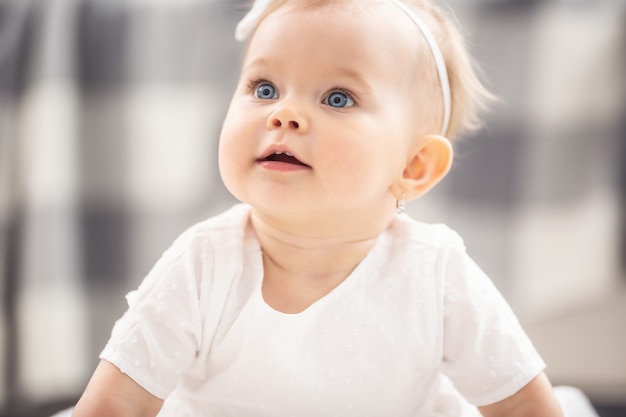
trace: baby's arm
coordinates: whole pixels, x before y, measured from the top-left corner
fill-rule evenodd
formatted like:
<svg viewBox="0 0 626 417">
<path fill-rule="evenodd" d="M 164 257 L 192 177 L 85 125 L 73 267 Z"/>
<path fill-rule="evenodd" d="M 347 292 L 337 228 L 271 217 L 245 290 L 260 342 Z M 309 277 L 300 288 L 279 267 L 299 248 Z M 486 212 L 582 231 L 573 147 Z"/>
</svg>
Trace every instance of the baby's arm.
<svg viewBox="0 0 626 417">
<path fill-rule="evenodd" d="M 156 416 L 164 402 L 151 394 L 109 362 L 101 360 L 78 403 L 71 417 L 152 417 Z"/>
<path fill-rule="evenodd" d="M 551 385 L 546 375 L 542 372 L 516 393 L 511 396 L 491 405 L 479 407 L 480 411 L 484 417 L 562 417 L 563 415 L 561 408 L 555 396 Z"/>
</svg>

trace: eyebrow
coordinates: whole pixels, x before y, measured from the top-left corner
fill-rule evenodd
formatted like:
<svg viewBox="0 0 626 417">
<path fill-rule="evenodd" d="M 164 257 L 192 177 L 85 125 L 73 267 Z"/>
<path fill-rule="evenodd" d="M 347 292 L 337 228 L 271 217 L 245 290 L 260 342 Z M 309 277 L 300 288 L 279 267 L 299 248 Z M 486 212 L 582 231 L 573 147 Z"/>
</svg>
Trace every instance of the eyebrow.
<svg viewBox="0 0 626 417">
<path fill-rule="evenodd" d="M 349 78 L 352 78 L 365 82 L 364 78 L 359 71 L 349 67 L 339 67 L 335 68 L 332 68 L 330 72 L 345 76 Z M 244 67 L 242 68 L 244 72 L 251 68 L 259 66 L 263 67 L 266 66 L 271 66 L 272 60 L 266 57 L 261 56 L 256 58 Z"/>
<path fill-rule="evenodd" d="M 247 72 L 251 67 L 267 65 L 267 63 L 270 61 L 266 58 L 260 57 L 261 58 L 257 58 L 250 63 L 244 67 L 242 68 L 242 72 Z"/>
<path fill-rule="evenodd" d="M 346 67 L 339 67 L 332 70 L 332 73 L 337 75 L 355 80 L 359 83 L 369 88 L 369 84 L 361 72 L 352 68 Z"/>
<path fill-rule="evenodd" d="M 266 68 L 271 65 L 271 60 L 267 58 L 263 57 L 258 57 L 260 58 L 256 58 L 251 62 L 240 70 L 242 74 L 252 70 L 256 67 Z"/>
<path fill-rule="evenodd" d="M 327 71 L 328 76 L 335 78 L 347 78 L 355 81 L 362 88 L 367 91 L 371 91 L 371 86 L 361 72 L 353 68 L 347 67 L 335 67 Z M 265 67 L 270 66 L 271 60 L 264 57 L 258 57 L 241 69 L 243 73 L 253 70 L 256 67 Z"/>
</svg>

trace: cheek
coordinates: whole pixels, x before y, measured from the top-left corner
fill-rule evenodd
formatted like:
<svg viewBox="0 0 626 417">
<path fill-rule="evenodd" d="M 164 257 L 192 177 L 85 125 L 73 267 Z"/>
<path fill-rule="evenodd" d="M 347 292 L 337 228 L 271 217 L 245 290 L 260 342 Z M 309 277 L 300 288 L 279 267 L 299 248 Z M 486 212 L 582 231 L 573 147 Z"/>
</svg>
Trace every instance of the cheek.
<svg viewBox="0 0 626 417">
<path fill-rule="evenodd" d="M 237 167 L 241 163 L 240 159 L 241 153 L 239 149 L 241 147 L 239 138 L 245 137 L 241 130 L 242 124 L 232 117 L 227 116 L 223 124 L 220 136 L 218 150 L 218 163 L 220 175 L 226 186 L 230 189 L 233 184 L 236 180 L 238 173 Z"/>
<path fill-rule="evenodd" d="M 239 109 L 236 105 L 231 105 L 222 125 L 219 142 L 219 156 L 220 160 L 228 158 L 234 158 L 241 155 L 241 151 L 245 149 L 248 141 L 250 140 L 250 136 L 253 123 L 251 119 L 242 117 L 246 113 Z"/>
<path fill-rule="evenodd" d="M 347 147 L 332 153 L 332 156 L 327 159 L 328 174 L 332 173 L 333 178 L 331 178 L 338 190 L 345 192 L 363 192 L 366 190 L 370 190 L 375 193 L 384 192 L 390 185 L 397 174 L 397 164 L 392 156 L 385 152 L 381 152 L 377 149 L 362 146 L 357 146 Z"/>
<path fill-rule="evenodd" d="M 391 176 L 396 174 L 402 164 L 403 148 L 401 141 L 402 134 L 395 129 L 386 127 L 380 123 L 378 119 L 373 122 L 366 118 L 356 129 L 348 130 L 341 130 L 335 129 L 333 140 L 326 144 L 324 151 L 330 156 L 326 159 L 335 170 L 339 169 L 347 174 L 365 177 L 369 179 L 378 177 L 386 182 Z"/>
<path fill-rule="evenodd" d="M 220 135 L 218 146 L 218 160 L 219 166 L 221 171 L 228 161 L 226 155 L 231 154 L 230 149 L 232 145 L 232 133 L 229 125 L 227 120 L 225 120 L 221 130 Z"/>
</svg>

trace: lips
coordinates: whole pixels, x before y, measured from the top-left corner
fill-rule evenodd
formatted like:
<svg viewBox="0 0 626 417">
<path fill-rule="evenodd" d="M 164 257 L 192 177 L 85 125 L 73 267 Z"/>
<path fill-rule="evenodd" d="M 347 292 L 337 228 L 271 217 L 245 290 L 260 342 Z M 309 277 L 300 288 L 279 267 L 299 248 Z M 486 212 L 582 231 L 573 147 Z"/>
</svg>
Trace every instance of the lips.
<svg viewBox="0 0 626 417">
<path fill-rule="evenodd" d="M 287 151 L 279 150 L 272 150 L 268 152 L 267 151 L 266 156 L 257 159 L 257 162 L 273 162 L 301 166 L 310 168 L 310 166 L 299 160 L 291 153 Z"/>
</svg>

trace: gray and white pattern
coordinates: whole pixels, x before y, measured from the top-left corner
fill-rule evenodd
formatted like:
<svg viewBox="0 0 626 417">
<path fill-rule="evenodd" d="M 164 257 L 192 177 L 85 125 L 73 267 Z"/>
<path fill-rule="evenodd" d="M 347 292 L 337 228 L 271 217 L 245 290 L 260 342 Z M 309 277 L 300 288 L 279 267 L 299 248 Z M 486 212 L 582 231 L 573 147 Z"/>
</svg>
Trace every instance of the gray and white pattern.
<svg viewBox="0 0 626 417">
<path fill-rule="evenodd" d="M 85 384 L 115 320 L 125 308 L 124 294 L 136 286 L 165 248 L 189 225 L 223 210 L 234 202 L 221 184 L 216 167 L 217 138 L 238 73 L 242 46 L 233 39 L 234 27 L 246 10 L 235 0 L 0 0 L 0 295 L 0 412 L 15 416 L 35 405 L 77 396 Z M 456 165 L 448 178 L 428 196 L 407 206 L 407 213 L 420 220 L 448 223 L 464 236 L 469 251 L 499 287 L 524 322 L 564 312 L 592 297 L 601 297 L 618 287 L 625 268 L 626 136 L 626 8 L 616 1 L 456 1 L 451 2 L 468 33 L 471 48 L 484 70 L 490 88 L 503 99 L 487 117 L 486 129 L 457 143 Z"/>
</svg>

